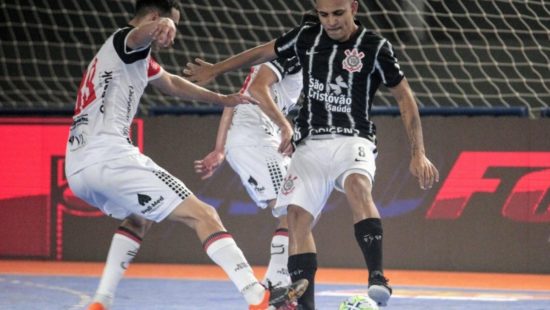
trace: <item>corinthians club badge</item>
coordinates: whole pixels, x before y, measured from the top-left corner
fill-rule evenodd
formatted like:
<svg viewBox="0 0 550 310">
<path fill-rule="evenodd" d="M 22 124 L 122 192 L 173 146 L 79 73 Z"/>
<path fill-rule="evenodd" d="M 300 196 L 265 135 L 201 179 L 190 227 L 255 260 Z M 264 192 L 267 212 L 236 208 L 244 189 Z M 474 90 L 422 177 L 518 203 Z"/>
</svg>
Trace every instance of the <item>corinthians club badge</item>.
<svg viewBox="0 0 550 310">
<path fill-rule="evenodd" d="M 287 195 L 291 193 L 295 188 L 295 186 L 294 182 L 297 178 L 297 177 L 290 174 L 288 174 L 285 178 L 282 186 L 281 189 L 282 194 Z"/>
<path fill-rule="evenodd" d="M 351 73 L 360 71 L 363 65 L 361 59 L 365 56 L 363 52 L 360 52 L 355 48 L 351 50 L 348 49 L 344 51 L 346 58 L 342 61 L 343 69 L 344 69 Z"/>
</svg>

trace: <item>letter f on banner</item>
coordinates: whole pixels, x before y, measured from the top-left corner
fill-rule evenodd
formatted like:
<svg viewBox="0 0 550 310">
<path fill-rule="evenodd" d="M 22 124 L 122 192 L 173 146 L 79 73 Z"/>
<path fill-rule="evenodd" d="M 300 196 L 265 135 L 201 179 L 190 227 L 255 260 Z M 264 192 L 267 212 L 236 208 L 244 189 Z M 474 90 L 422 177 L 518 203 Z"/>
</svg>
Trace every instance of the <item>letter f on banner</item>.
<svg viewBox="0 0 550 310">
<path fill-rule="evenodd" d="M 494 193 L 501 183 L 500 179 L 483 177 L 489 167 L 545 168 L 550 168 L 550 152 L 462 152 L 455 163 L 427 213 L 426 218 L 431 219 L 455 219 L 460 217 L 474 193 Z M 517 182 L 502 209 L 502 215 L 515 221 L 528 222 L 550 222 L 550 206 L 542 213 L 536 212 L 550 187 L 550 169 L 542 169 L 522 176 Z"/>
</svg>

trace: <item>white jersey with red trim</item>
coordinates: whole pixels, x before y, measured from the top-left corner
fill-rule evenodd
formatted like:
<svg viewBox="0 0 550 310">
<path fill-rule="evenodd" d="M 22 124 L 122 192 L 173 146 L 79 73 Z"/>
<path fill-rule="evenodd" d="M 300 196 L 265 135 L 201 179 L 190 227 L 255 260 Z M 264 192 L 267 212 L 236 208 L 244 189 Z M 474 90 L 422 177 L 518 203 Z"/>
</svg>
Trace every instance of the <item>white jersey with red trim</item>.
<svg viewBox="0 0 550 310">
<path fill-rule="evenodd" d="M 140 99 L 148 82 L 161 76 L 164 71 L 157 62 L 150 56 L 150 46 L 135 50 L 129 49 L 126 44 L 126 39 L 133 27 L 128 26 L 118 30 L 108 38 L 93 59 L 85 72 L 78 91 L 74 114 L 66 150 L 66 174 L 70 175 L 84 168 L 93 164 L 139 153 L 139 149 L 132 144 L 129 136 L 131 124 L 136 113 Z"/>
<path fill-rule="evenodd" d="M 242 146 L 265 146 L 269 145 L 276 146 L 280 145 L 280 130 L 262 110 L 258 106 L 250 104 L 236 106 L 227 138 L 226 144 L 226 148 Z M 265 65 L 273 71 L 277 77 L 277 82 L 270 86 L 270 93 L 279 110 L 285 115 L 294 107 L 298 100 L 301 93 L 303 83 L 301 67 L 296 58 L 285 60 L 276 60 L 252 67 L 251 71 L 247 77 L 240 92 L 248 95 L 248 88 L 256 76 L 261 66 Z"/>
</svg>

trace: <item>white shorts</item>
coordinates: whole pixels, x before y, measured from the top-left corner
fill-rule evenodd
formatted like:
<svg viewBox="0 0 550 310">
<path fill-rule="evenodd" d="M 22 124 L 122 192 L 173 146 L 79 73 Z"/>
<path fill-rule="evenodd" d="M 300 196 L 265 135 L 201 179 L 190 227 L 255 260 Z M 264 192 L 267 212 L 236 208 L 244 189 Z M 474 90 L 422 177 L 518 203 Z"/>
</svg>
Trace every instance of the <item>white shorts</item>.
<svg viewBox="0 0 550 310">
<path fill-rule="evenodd" d="M 95 164 L 67 177 L 69 185 L 75 195 L 99 209 L 107 215 L 122 220 L 133 213 L 149 220 L 159 222 L 166 218 L 183 200 L 193 194 L 183 183 L 155 163 L 147 156 L 140 154 Z"/>
<path fill-rule="evenodd" d="M 275 147 L 269 146 L 260 146 L 256 147 L 248 146 L 242 146 L 240 147 L 232 147 L 227 150 L 226 155 L 227 160 L 232 168 L 239 176 L 243 185 L 251 198 L 260 208 L 266 208 L 270 200 L 275 200 L 289 164 L 290 158 L 279 153 Z"/>
<path fill-rule="evenodd" d="M 312 137 L 299 144 L 293 155 L 291 163 L 277 199 L 277 204 L 273 214 L 278 216 L 286 214 L 286 206 L 295 205 L 304 209 L 313 215 L 316 220 L 318 218 L 331 193 L 334 188 L 343 192 L 345 180 L 350 174 L 355 173 L 366 175 L 373 184 L 376 167 L 375 161 L 377 153 L 375 145 L 367 138 L 339 136 L 328 139 L 321 137 Z"/>
</svg>

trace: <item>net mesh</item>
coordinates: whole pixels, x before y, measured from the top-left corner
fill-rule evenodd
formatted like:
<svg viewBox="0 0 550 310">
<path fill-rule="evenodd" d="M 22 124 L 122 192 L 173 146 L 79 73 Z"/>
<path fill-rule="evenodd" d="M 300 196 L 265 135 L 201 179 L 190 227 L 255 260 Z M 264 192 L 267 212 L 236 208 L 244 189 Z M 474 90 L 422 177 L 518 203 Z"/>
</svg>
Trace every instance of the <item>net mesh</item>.
<svg viewBox="0 0 550 310">
<path fill-rule="evenodd" d="M 421 106 L 453 108 L 486 107 L 492 108 L 525 107 L 534 115 L 540 110 L 547 108 L 550 101 L 550 7 L 545 0 L 464 0 L 460 1 L 412 0 L 386 0 L 382 1 L 360 1 L 358 18 L 364 25 L 388 38 L 396 50 L 402 66 Z M 0 5 L 0 88 L 0 108 L 11 109 L 72 108 L 76 91 L 83 72 L 91 58 L 107 37 L 117 28 L 126 24 L 133 12 L 134 1 L 30 0 L 4 0 Z M 197 57 L 214 62 L 277 37 L 299 23 L 302 13 L 313 7 L 312 1 L 263 0 L 182 0 L 182 16 L 175 48 L 158 54 L 157 59 L 171 73 L 180 73 L 186 63 Z M 142 110 L 154 107 L 167 107 L 212 108 L 207 105 L 164 96 L 152 89 L 148 89 L 143 99 Z M 242 70 L 225 74 L 217 79 L 209 88 L 225 93 L 236 92 L 240 87 L 248 70 Z M 374 105 L 392 107 L 397 104 L 383 87 Z"/>
</svg>

